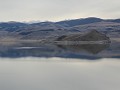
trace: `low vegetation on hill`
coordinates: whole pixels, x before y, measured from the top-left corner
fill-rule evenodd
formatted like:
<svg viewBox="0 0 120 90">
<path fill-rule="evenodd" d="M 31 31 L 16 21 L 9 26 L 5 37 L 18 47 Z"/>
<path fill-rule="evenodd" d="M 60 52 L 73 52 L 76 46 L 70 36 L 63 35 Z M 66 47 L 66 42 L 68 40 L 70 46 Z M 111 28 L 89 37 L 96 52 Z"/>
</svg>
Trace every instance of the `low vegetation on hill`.
<svg viewBox="0 0 120 90">
<path fill-rule="evenodd" d="M 106 20 L 98 18 L 90 17 L 92 18 L 76 19 L 72 20 L 68 20 L 57 22 L 43 22 L 28 24 L 30 23 L 13 22 L 8 22 L 0 23 L 0 40 L 4 38 L 7 40 L 7 37 L 12 38 L 16 38 L 17 42 L 19 40 L 45 40 L 43 39 L 50 40 L 55 40 L 59 37 L 62 38 L 64 38 L 60 36 L 65 36 L 63 37 L 70 35 L 78 34 L 79 35 L 75 37 L 73 36 L 69 36 L 74 38 L 75 39 L 79 38 L 79 36 L 88 32 L 90 32 L 90 30 L 94 30 L 94 29 L 98 31 L 107 35 L 108 37 L 113 38 L 120 38 L 120 19 L 114 19 Z M 83 40 L 83 38 L 89 38 L 89 35 L 87 35 L 87 37 L 80 38 Z M 95 34 L 94 37 L 96 37 Z M 66 38 L 68 38 L 67 36 Z"/>
</svg>

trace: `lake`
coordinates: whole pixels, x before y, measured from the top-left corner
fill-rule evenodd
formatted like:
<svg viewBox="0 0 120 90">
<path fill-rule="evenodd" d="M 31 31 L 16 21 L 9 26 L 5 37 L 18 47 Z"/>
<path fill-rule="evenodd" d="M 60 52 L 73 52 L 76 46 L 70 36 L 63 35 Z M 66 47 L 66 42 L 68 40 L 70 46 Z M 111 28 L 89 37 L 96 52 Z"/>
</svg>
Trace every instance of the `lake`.
<svg viewBox="0 0 120 90">
<path fill-rule="evenodd" d="M 120 43 L 116 42 L 114 43 L 108 44 L 104 44 L 76 45 L 59 45 L 47 44 L 31 43 L 33 44 L 26 43 L 12 44 L 4 43 L 0 44 L 0 90 L 120 90 Z"/>
</svg>

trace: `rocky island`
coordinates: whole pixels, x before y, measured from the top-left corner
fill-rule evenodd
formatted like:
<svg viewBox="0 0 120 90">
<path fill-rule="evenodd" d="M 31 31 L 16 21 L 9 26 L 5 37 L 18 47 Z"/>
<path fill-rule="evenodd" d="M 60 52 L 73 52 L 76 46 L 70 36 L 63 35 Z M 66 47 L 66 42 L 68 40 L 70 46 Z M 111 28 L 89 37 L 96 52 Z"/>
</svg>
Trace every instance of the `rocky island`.
<svg viewBox="0 0 120 90">
<path fill-rule="evenodd" d="M 91 31 L 84 34 L 78 34 L 70 35 L 66 36 L 64 35 L 58 38 L 57 37 L 56 43 L 59 44 L 103 44 L 110 43 L 110 38 L 105 35 L 106 34 L 101 33 L 96 30 L 91 30 Z"/>
</svg>

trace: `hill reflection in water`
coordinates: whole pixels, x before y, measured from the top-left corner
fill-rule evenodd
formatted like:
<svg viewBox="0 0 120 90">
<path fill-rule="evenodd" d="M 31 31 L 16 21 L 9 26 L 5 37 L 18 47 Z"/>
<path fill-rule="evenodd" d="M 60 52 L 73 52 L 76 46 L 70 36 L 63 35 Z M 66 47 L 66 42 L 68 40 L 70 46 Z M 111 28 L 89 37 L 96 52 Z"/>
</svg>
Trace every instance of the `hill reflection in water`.
<svg viewBox="0 0 120 90">
<path fill-rule="evenodd" d="M 91 54 L 97 54 L 102 51 L 108 48 L 109 48 L 110 44 L 80 44 L 82 45 L 78 44 L 80 45 L 60 45 L 58 46 L 66 50 L 70 50 L 74 52 L 77 52 L 86 51 Z"/>
<path fill-rule="evenodd" d="M 108 58 L 120 58 L 120 51 L 119 44 L 111 44 L 113 45 L 107 44 L 87 44 L 71 45 L 62 45 L 48 44 L 32 43 L 18 43 L 20 44 L 16 43 L 18 44 L 6 45 L 0 44 L 0 57 L 16 58 L 23 57 L 47 57 L 47 58 L 51 57 L 55 57 L 70 58 L 76 58 L 87 59 L 91 59 Z"/>
</svg>

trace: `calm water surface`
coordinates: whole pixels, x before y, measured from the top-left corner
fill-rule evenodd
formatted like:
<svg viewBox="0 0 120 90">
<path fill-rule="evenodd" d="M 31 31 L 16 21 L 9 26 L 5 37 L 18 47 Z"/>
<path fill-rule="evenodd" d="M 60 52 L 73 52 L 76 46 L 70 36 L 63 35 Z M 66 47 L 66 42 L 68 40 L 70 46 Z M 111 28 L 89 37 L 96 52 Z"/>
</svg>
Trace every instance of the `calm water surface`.
<svg viewBox="0 0 120 90">
<path fill-rule="evenodd" d="M 114 44 L 96 45 L 55 45 L 47 44 L 41 45 L 37 44 L 33 44 L 3 45 L 0 44 L 0 90 L 120 90 L 120 43 L 112 43 Z"/>
<path fill-rule="evenodd" d="M 96 61 L 92 61 L 76 59 L 72 59 L 54 58 L 35 58 L 29 57 L 29 58 L 9 59 L 5 59 L 1 58 L 0 61 L 0 90 L 120 90 L 120 63 L 119 59 L 101 59 Z"/>
</svg>

